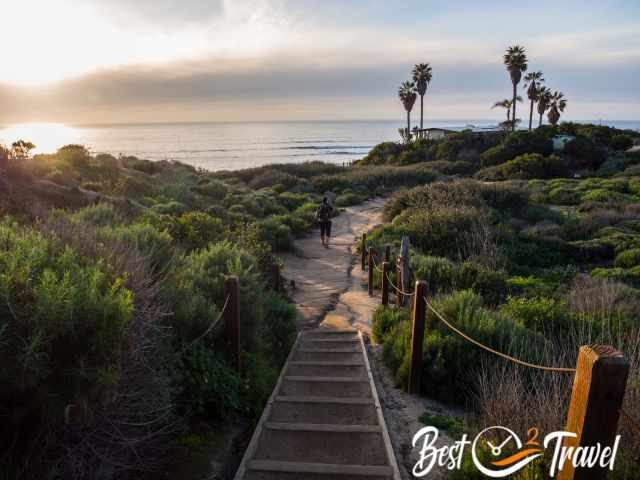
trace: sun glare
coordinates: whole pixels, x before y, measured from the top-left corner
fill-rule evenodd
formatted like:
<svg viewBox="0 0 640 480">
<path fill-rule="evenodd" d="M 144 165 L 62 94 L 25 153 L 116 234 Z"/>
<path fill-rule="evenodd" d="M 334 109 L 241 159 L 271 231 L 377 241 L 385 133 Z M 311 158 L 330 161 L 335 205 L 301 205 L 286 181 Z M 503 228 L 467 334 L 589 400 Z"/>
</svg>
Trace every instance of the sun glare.
<svg viewBox="0 0 640 480">
<path fill-rule="evenodd" d="M 60 123 L 24 123 L 12 125 L 6 128 L 0 128 L 0 144 L 8 145 L 20 139 L 30 141 L 37 146 L 32 153 L 49 153 L 54 152 L 62 146 L 73 143 L 82 143 L 82 136 L 80 130 Z"/>
</svg>

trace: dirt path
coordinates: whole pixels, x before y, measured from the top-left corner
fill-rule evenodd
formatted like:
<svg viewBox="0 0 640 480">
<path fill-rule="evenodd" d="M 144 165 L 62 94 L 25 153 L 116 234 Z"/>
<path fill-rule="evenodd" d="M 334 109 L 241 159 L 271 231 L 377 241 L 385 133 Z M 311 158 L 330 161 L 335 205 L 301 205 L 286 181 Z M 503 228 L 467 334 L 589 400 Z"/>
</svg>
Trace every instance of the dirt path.
<svg viewBox="0 0 640 480">
<path fill-rule="evenodd" d="M 345 330 L 354 328 L 363 332 L 367 341 L 367 350 L 376 387 L 402 479 L 413 479 L 411 471 L 417 460 L 417 452 L 411 447 L 411 440 L 414 433 L 424 426 L 417 418 L 425 412 L 437 415 L 458 415 L 462 414 L 432 400 L 407 394 L 395 386 L 392 373 L 383 365 L 381 347 L 370 342 L 371 321 L 373 313 L 381 301 L 378 296 L 369 297 L 366 288 L 366 273 L 361 270 L 359 259 L 355 254 L 355 241 L 365 232 L 382 222 L 383 199 L 378 199 L 359 206 L 349 208 L 333 221 L 333 247 L 324 249 L 317 234 L 295 242 L 296 252 L 284 256 L 284 277 L 295 282 L 296 287 L 291 296 L 301 313 L 299 328 L 309 330 L 319 326 Z M 449 444 L 452 440 L 442 431 L 439 445 Z M 430 475 L 436 478 L 443 478 L 444 472 L 434 470 Z"/>
<path fill-rule="evenodd" d="M 370 298 L 361 286 L 361 272 L 355 254 L 355 239 L 382 221 L 382 208 L 385 202 L 381 199 L 376 199 L 358 206 L 350 207 L 333 220 L 331 247 L 327 249 L 323 247 L 317 232 L 295 242 L 295 252 L 283 255 L 284 264 L 283 275 L 286 280 L 295 282 L 295 290 L 289 289 L 291 297 L 301 313 L 299 328 L 303 329 L 314 328 L 321 320 L 336 325 L 351 326 L 355 323 L 369 324 L 362 319 L 369 316 L 377 304 L 375 299 Z"/>
</svg>

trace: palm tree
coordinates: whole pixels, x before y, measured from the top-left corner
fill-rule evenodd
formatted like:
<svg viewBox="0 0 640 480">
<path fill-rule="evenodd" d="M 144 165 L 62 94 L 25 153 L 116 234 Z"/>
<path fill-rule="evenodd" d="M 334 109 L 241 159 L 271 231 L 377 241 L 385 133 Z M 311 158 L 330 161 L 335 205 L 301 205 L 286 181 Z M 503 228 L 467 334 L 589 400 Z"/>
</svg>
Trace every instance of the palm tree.
<svg viewBox="0 0 640 480">
<path fill-rule="evenodd" d="M 534 103 L 538 98 L 538 93 L 541 85 L 544 81 L 543 73 L 541 71 L 529 72 L 524 78 L 525 81 L 524 86 L 527 92 L 528 97 L 530 101 L 529 131 L 533 130 L 532 129 L 532 123 Z"/>
<path fill-rule="evenodd" d="M 413 107 L 415 103 L 417 96 L 415 90 L 415 84 L 410 81 L 406 81 L 401 84 L 398 90 L 398 95 L 406 111 L 407 115 L 407 130 L 406 128 L 407 136 L 406 134 L 407 142 L 410 138 L 410 114 Z"/>
<path fill-rule="evenodd" d="M 526 71 L 528 66 L 526 53 L 524 47 L 517 45 L 509 47 L 505 53 L 503 58 L 511 79 L 513 86 L 513 97 L 512 106 L 513 110 L 512 117 L 514 120 L 516 117 L 516 108 L 517 86 L 521 79 L 522 73 Z M 514 131 L 515 129 L 515 121 L 514 123 Z"/>
<path fill-rule="evenodd" d="M 560 114 L 564 111 L 567 105 L 567 101 L 564 97 L 563 92 L 555 91 L 551 97 L 551 100 L 549 106 L 548 121 L 555 127 L 556 127 L 560 118 Z"/>
<path fill-rule="evenodd" d="M 552 95 L 551 91 L 548 87 L 544 86 L 540 86 L 537 96 L 537 109 L 539 116 L 539 126 L 541 126 L 543 121 L 543 115 L 548 109 L 551 101 Z"/>
<path fill-rule="evenodd" d="M 497 108 L 503 108 L 506 110 L 507 122 L 511 122 L 511 116 L 510 116 L 513 103 L 513 99 L 505 99 L 494 103 L 495 104 L 491 107 L 492 109 Z M 516 99 L 519 103 L 523 101 L 521 96 L 517 96 Z"/>
<path fill-rule="evenodd" d="M 427 63 L 421 63 L 415 65 L 412 72 L 412 77 L 416 87 L 415 88 L 421 99 L 420 110 L 420 130 L 423 130 L 423 102 L 426 91 L 429 84 L 432 79 L 432 67 Z"/>
</svg>

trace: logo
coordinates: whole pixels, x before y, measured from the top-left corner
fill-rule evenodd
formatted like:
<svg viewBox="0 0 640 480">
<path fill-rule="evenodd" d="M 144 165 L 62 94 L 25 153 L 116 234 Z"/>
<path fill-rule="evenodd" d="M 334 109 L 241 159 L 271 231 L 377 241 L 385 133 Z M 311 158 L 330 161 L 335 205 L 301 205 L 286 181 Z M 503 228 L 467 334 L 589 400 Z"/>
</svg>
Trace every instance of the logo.
<svg viewBox="0 0 640 480">
<path fill-rule="evenodd" d="M 451 470 L 460 469 L 465 451 L 469 448 L 474 467 L 480 472 L 490 478 L 504 478 L 517 472 L 550 450 L 552 454 L 549 475 L 551 479 L 569 463 L 574 467 L 591 468 L 597 466 L 613 470 L 616 455 L 620 440 L 620 434 L 616 437 L 614 445 L 604 447 L 599 444 L 592 446 L 571 447 L 563 446 L 563 439 L 568 438 L 576 438 L 576 433 L 560 431 L 547 434 L 541 444 L 539 440 L 539 430 L 533 426 L 527 432 L 527 441 L 523 442 L 514 431 L 502 426 L 494 426 L 486 428 L 477 434 L 472 442 L 466 433 L 452 445 L 435 446 L 439 436 L 439 430 L 432 426 L 422 427 L 413 437 L 411 445 L 415 448 L 420 447 L 419 458 L 412 471 L 415 478 L 425 477 L 437 466 Z"/>
</svg>

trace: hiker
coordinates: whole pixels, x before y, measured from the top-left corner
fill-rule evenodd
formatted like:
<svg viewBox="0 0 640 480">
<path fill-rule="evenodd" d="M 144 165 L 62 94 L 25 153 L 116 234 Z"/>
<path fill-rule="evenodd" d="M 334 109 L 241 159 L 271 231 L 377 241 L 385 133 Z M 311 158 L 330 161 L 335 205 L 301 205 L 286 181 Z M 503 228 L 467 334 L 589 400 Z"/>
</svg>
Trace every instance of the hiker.
<svg viewBox="0 0 640 480">
<path fill-rule="evenodd" d="M 333 212 L 333 208 L 328 201 L 328 197 L 324 197 L 321 204 L 318 208 L 316 213 L 316 217 L 319 223 L 320 227 L 320 231 L 323 247 L 324 245 L 327 249 L 329 245 L 329 240 L 331 233 L 331 217 Z"/>
</svg>

